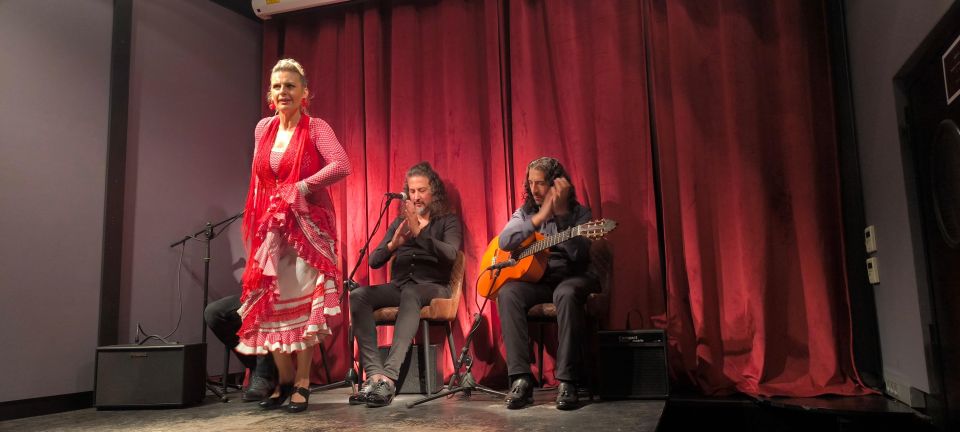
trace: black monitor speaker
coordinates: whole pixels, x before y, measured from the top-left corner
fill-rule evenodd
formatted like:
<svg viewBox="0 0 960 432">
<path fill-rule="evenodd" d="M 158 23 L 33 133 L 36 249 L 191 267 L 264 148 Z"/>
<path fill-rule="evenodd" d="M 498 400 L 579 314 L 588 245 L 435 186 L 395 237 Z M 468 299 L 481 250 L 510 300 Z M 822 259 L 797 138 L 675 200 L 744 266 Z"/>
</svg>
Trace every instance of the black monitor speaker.
<svg viewBox="0 0 960 432">
<path fill-rule="evenodd" d="M 192 405 L 200 402 L 205 394 L 205 344 L 178 344 L 146 346 L 131 344 L 97 347 L 96 354 L 95 399 L 94 406 L 98 408 L 177 407 Z"/>
<path fill-rule="evenodd" d="M 666 398 L 669 393 L 669 385 L 666 358 L 666 338 L 663 330 L 649 330 L 600 331 L 598 335 L 599 352 L 598 357 L 599 386 L 597 392 L 602 399 L 657 399 Z"/>
</svg>

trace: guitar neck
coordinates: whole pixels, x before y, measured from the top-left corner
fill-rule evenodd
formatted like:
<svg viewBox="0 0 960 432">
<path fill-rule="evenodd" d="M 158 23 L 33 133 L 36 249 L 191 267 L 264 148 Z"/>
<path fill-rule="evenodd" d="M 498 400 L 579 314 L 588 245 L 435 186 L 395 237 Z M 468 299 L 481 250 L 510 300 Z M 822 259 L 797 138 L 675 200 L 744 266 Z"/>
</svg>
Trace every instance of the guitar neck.
<svg viewBox="0 0 960 432">
<path fill-rule="evenodd" d="M 517 259 L 522 259 L 533 255 L 558 244 L 566 241 L 575 236 L 574 231 L 576 227 L 572 227 L 546 237 L 531 244 L 518 255 Z"/>
</svg>

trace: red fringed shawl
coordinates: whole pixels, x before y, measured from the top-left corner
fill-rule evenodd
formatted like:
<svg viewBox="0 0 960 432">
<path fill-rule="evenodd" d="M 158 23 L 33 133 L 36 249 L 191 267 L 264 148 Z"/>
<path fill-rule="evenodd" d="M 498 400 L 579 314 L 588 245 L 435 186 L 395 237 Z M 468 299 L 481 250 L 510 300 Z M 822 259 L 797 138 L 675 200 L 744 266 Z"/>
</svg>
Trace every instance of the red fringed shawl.
<svg viewBox="0 0 960 432">
<path fill-rule="evenodd" d="M 276 230 L 285 241 L 297 251 L 298 256 L 327 276 L 335 278 L 339 287 L 339 272 L 336 266 L 335 233 L 334 215 L 328 198 L 317 203 L 309 201 L 297 186 L 297 182 L 311 175 L 322 166 L 322 159 L 312 142 L 309 129 L 310 118 L 302 114 L 275 174 L 270 164 L 270 156 L 279 127 L 279 116 L 269 120 L 264 132 L 256 144 L 250 184 L 245 209 L 243 224 L 243 234 L 248 260 L 242 279 L 242 310 L 243 324 L 238 334 L 242 337 L 257 329 L 265 313 L 270 312 L 277 296 L 273 287 L 277 278 L 264 274 L 265 263 L 257 259 L 263 247 L 269 231 Z M 312 171 L 306 172 L 303 167 L 309 167 Z M 295 314 L 302 311 L 289 311 Z"/>
</svg>

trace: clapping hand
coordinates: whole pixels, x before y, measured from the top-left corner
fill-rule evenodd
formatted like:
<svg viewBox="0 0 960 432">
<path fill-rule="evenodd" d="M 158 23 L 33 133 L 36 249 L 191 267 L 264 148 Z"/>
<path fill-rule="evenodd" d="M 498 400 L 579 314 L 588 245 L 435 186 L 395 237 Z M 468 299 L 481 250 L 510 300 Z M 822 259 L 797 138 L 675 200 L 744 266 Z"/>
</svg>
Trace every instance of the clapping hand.
<svg viewBox="0 0 960 432">
<path fill-rule="evenodd" d="M 391 240 L 387 245 L 390 250 L 395 250 L 405 243 L 411 236 L 410 228 L 409 230 L 407 220 L 403 220 L 399 225 L 395 231 L 393 236 Z"/>
<path fill-rule="evenodd" d="M 403 214 L 405 218 L 405 222 L 410 232 L 410 237 L 415 237 L 419 235 L 422 227 L 419 217 L 419 212 L 412 200 L 408 200 L 404 201 L 403 208 Z"/>
<path fill-rule="evenodd" d="M 558 177 L 549 189 L 544 197 L 542 204 L 538 213 L 543 220 L 547 220 L 551 218 L 555 215 L 561 216 L 566 215 L 569 211 L 569 203 L 571 192 L 571 187 L 569 181 L 562 177 Z"/>
<path fill-rule="evenodd" d="M 551 200 L 551 210 L 553 214 L 561 216 L 567 214 L 569 210 L 569 203 L 571 192 L 571 185 L 564 177 L 558 177 L 549 191 L 545 200 Z"/>
</svg>

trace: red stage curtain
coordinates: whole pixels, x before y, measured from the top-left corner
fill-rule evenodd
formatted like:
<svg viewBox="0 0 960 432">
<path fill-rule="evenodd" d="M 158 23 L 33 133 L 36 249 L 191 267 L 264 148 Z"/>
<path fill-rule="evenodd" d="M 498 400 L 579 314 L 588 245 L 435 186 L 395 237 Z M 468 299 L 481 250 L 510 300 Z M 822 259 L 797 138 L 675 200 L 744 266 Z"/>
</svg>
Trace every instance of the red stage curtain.
<svg viewBox="0 0 960 432">
<path fill-rule="evenodd" d="M 661 159 L 664 204 L 671 364 L 681 382 L 692 384 L 709 394 L 735 390 L 750 394 L 796 396 L 863 393 L 852 362 L 850 335 L 851 324 L 845 284 L 837 151 L 823 2 L 802 0 L 750 1 L 652 1 L 653 97 Z"/>
<path fill-rule="evenodd" d="M 341 257 L 345 269 L 354 264 L 367 232 L 373 228 L 384 192 L 401 190 L 406 169 L 423 159 L 429 161 L 442 177 L 456 209 L 464 221 L 464 250 L 468 261 L 458 325 L 453 330 L 459 348 L 478 308 L 474 301 L 477 266 L 490 237 L 497 233 L 510 214 L 505 138 L 503 125 L 500 56 L 499 4 L 494 1 L 449 1 L 441 2 L 373 2 L 354 7 L 326 9 L 268 23 L 265 46 L 283 46 L 273 58 L 265 59 L 265 65 L 272 65 L 278 57 L 294 57 L 304 64 L 314 96 L 310 110 L 331 123 L 352 161 L 354 172 L 338 190 L 335 200 L 340 223 Z M 486 328 L 476 337 L 474 375 L 479 379 L 490 374 L 487 369 L 504 366 L 497 349 L 498 339 L 490 330 L 492 303 L 486 310 Z M 332 369 L 339 373 L 347 367 L 345 331 L 341 327 L 331 344 L 336 346 Z M 382 283 L 387 279 L 385 270 L 369 272 L 365 263 L 354 279 L 361 284 Z M 398 213 L 392 208 L 372 247 L 381 240 L 387 225 Z M 440 358 L 446 376 L 451 372 L 448 347 Z M 380 344 L 389 345 L 393 329 L 381 328 Z M 442 342 L 439 332 L 431 338 Z"/>
<path fill-rule="evenodd" d="M 615 266 L 610 315 L 606 327 L 622 329 L 627 327 L 640 328 L 663 327 L 665 309 L 657 239 L 657 222 L 654 196 L 641 5 L 640 1 L 627 0 L 590 2 L 562 1 L 509 1 L 509 24 L 512 145 L 513 169 L 511 179 L 515 184 L 515 203 L 522 203 L 525 166 L 539 156 L 553 156 L 560 160 L 571 175 L 579 200 L 590 207 L 594 218 L 606 217 L 618 221 L 619 227 L 609 235 Z M 544 377 L 552 384 L 556 331 L 550 331 Z"/>
<path fill-rule="evenodd" d="M 282 57 L 295 57 L 305 65 L 314 97 L 310 111 L 330 122 L 350 156 L 355 173 L 334 189 L 343 267 L 348 271 L 376 217 L 383 193 L 400 189 L 406 167 L 428 159 L 444 178 L 465 224 L 466 282 L 455 339 L 459 348 L 477 309 L 473 283 L 482 251 L 521 201 L 523 174 L 528 161 L 543 154 L 557 157 L 570 169 L 580 200 L 593 208 L 594 216 L 616 219 L 621 225 L 611 236 L 616 270 L 609 328 L 666 327 L 669 332 L 673 376 L 710 394 L 734 391 L 770 395 L 860 394 L 850 354 L 850 326 L 843 267 L 836 152 L 822 3 L 798 1 L 651 1 L 439 0 L 427 2 L 369 2 L 325 8 L 270 20 L 265 27 L 264 68 Z M 498 320 L 491 304 L 473 349 L 475 378 L 497 388 L 506 383 Z M 666 256 L 658 254 L 652 155 L 654 134 L 660 153 Z M 330 342 L 332 380 L 339 380 L 347 365 L 345 326 L 338 326 Z M 384 282 L 387 274 L 362 267 L 355 279 L 362 284 Z M 382 330 L 381 343 L 389 344 L 390 330 Z M 666 276 L 668 289 L 666 302 L 660 289 Z M 660 259 L 666 259 L 667 275 L 660 274 Z M 552 379 L 552 362 L 548 358 L 545 375 Z M 652 100 L 655 128 L 650 126 Z"/>
</svg>

